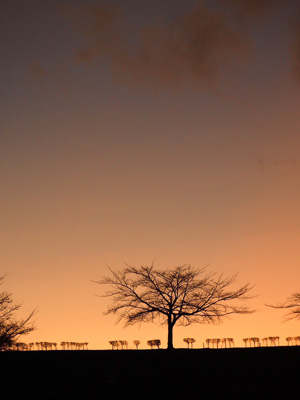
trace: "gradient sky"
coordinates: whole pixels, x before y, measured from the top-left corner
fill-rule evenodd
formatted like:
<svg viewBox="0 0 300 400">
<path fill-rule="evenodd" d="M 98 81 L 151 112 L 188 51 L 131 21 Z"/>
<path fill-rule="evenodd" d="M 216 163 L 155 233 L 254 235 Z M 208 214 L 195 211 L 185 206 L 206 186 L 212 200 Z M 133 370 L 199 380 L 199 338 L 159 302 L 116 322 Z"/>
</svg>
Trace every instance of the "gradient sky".
<svg viewBox="0 0 300 400">
<path fill-rule="evenodd" d="M 238 282 L 255 284 L 253 294 L 258 296 L 248 303 L 258 310 L 255 314 L 233 317 L 220 325 L 193 325 L 174 329 L 174 346 L 183 347 L 183 337 L 195 337 L 195 347 L 200 347 L 207 337 L 233 337 L 241 347 L 243 337 L 280 336 L 283 345 L 287 336 L 299 336 L 299 321 L 282 323 L 284 311 L 268 308 L 264 304 L 282 301 L 300 289 L 299 271 L 300 253 L 300 1 L 267 0 L 163 1 L 119 0 L 112 1 L 3 0 L 0 13 L 1 81 L 0 153 L 1 275 L 8 274 L 2 289 L 12 292 L 15 300 L 22 303 L 21 316 L 37 307 L 36 331 L 21 340 L 27 341 L 67 341 L 88 342 L 91 349 L 109 349 L 109 340 L 124 339 L 133 347 L 132 340 L 139 339 L 144 349 L 148 339 L 160 338 L 166 348 L 167 329 L 153 323 L 123 329 L 122 324 L 115 326 L 115 318 L 101 316 L 107 302 L 98 296 L 104 289 L 92 282 L 108 272 L 107 266 L 119 270 L 127 263 L 136 266 L 154 263 L 159 269 L 188 264 L 226 275 L 239 273 Z"/>
</svg>

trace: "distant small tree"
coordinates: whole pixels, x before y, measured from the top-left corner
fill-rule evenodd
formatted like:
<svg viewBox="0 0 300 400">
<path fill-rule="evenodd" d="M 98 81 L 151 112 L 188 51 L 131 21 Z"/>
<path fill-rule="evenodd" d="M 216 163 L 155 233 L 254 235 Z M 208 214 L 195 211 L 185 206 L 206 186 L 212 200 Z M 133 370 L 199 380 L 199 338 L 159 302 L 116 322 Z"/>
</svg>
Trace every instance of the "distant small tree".
<svg viewBox="0 0 300 400">
<path fill-rule="evenodd" d="M 29 314 L 26 318 L 22 319 L 17 319 L 15 315 L 18 310 L 20 309 L 21 305 L 14 303 L 12 298 L 12 294 L 5 291 L 0 292 L 0 350 L 5 350 L 10 348 L 15 345 L 20 337 L 33 331 L 35 328 L 32 322 L 32 319 L 35 314 L 35 310 Z M 0 284 L 2 284 L 5 277 L 3 275 L 0 279 Z"/>
<path fill-rule="evenodd" d="M 213 273 L 206 273 L 206 268 L 195 269 L 188 265 L 179 266 L 172 269 L 160 270 L 155 269 L 154 266 L 137 268 L 127 265 L 121 272 L 110 271 L 112 275 L 101 279 L 95 283 L 110 286 L 110 290 L 106 291 L 102 296 L 112 298 L 112 303 L 103 314 L 114 314 L 118 316 L 117 322 L 125 319 L 125 327 L 136 323 L 151 322 L 155 319 L 159 320 L 161 324 L 166 324 L 168 328 L 168 349 L 173 349 L 173 329 L 176 323 L 183 326 L 189 325 L 195 322 L 204 323 L 219 323 L 223 318 L 233 314 L 245 314 L 254 312 L 244 305 L 233 304 L 233 300 L 245 300 L 251 298 L 248 294 L 251 288 L 248 284 L 234 290 L 229 290 L 230 286 L 236 282 L 237 274 L 225 279 L 222 275 L 218 276 Z"/>
<path fill-rule="evenodd" d="M 185 338 L 182 340 L 186 343 L 187 343 L 188 348 L 193 347 L 193 343 L 194 343 L 197 341 L 193 338 Z"/>
<path fill-rule="evenodd" d="M 289 297 L 287 299 L 284 303 L 277 303 L 276 305 L 266 304 L 268 306 L 274 308 L 282 309 L 286 309 L 290 311 L 285 315 L 285 321 L 288 321 L 294 319 L 300 319 L 300 292 L 296 293 L 294 293 Z"/>
<path fill-rule="evenodd" d="M 124 345 L 128 350 L 128 342 L 124 340 L 121 340 L 119 341 L 120 343 L 122 351 L 124 349 Z"/>
<path fill-rule="evenodd" d="M 140 345 L 140 341 L 138 340 L 134 340 L 133 342 L 136 348 L 137 350 L 139 345 Z"/>
<path fill-rule="evenodd" d="M 115 340 L 111 341 L 108 342 L 111 344 L 112 348 L 112 350 L 117 348 L 118 350 L 119 345 L 119 341 Z"/>
<path fill-rule="evenodd" d="M 160 344 L 161 346 L 161 342 L 160 339 L 154 339 L 152 340 L 148 340 L 147 343 L 151 348 L 152 349 L 154 348 L 152 347 L 157 347 L 159 350 Z"/>
</svg>

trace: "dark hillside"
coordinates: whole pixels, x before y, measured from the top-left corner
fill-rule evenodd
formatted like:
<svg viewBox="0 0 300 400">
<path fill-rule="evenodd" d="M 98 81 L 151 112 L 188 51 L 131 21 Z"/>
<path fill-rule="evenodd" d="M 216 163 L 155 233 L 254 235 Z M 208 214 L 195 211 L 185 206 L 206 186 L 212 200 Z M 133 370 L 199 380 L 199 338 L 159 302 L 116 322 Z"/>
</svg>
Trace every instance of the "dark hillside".
<svg viewBox="0 0 300 400">
<path fill-rule="evenodd" d="M 292 393 L 299 393 L 300 389 L 300 347 L 267 347 L 247 349 L 179 349 L 172 351 L 158 350 L 54 351 L 4 352 L 0 353 L 1 377 L 0 399 L 22 399 L 26 394 L 32 399 L 38 398 L 42 400 L 47 399 L 122 399 L 127 397 L 132 399 L 183 398 L 213 398 L 228 395 L 233 399 L 248 397 L 258 399 L 270 395 L 272 399 L 283 399 L 292 398 Z"/>
</svg>

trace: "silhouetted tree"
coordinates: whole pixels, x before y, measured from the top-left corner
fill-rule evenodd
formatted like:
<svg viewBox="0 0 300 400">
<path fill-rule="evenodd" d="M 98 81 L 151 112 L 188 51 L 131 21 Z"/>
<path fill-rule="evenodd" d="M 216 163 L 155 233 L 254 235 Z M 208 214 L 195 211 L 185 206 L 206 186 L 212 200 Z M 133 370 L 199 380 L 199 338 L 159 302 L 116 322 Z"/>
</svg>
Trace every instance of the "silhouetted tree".
<svg viewBox="0 0 300 400">
<path fill-rule="evenodd" d="M 153 265 L 149 267 L 135 267 L 127 265 L 121 272 L 115 272 L 110 269 L 111 276 L 102 277 L 97 283 L 111 286 L 102 296 L 112 298 L 112 303 L 103 314 L 114 314 L 118 316 L 117 323 L 124 319 L 126 327 L 136 323 L 149 322 L 158 319 L 161 324 L 166 324 L 168 328 L 168 349 L 173 349 L 173 328 L 176 324 L 186 326 L 195 322 L 202 323 L 219 323 L 223 318 L 232 314 L 244 314 L 253 312 L 248 307 L 234 304 L 233 299 L 245 300 L 251 298 L 248 294 L 251 287 L 247 284 L 235 290 L 229 290 L 230 286 L 236 282 L 237 274 L 225 279 L 222 275 L 218 276 L 214 273 L 206 273 L 206 268 L 195 269 L 188 265 L 179 266 L 172 269 L 160 270 L 155 269 Z"/>
<path fill-rule="evenodd" d="M 155 346 L 156 347 L 159 349 L 159 348 L 161 344 L 161 343 L 160 339 L 151 339 L 153 340 L 148 340 L 147 343 L 151 348 L 152 350 Z"/>
<path fill-rule="evenodd" d="M 300 292 L 296 293 L 294 293 L 289 297 L 287 298 L 286 302 L 282 303 L 279 303 L 275 305 L 267 304 L 266 305 L 273 308 L 284 309 L 286 309 L 290 310 L 285 316 L 286 321 L 294 319 L 300 319 Z"/>
<path fill-rule="evenodd" d="M 28 315 L 25 319 L 17 319 L 15 316 L 16 312 L 20 309 L 21 305 L 14 303 L 12 298 L 12 294 L 5 291 L 0 292 L 0 350 L 6 350 L 15 345 L 19 337 L 23 335 L 27 334 L 35 329 L 35 328 L 32 322 L 32 318 L 35 314 L 35 310 Z M 5 277 L 3 275 L 0 279 L 0 284 L 2 284 Z"/>
<path fill-rule="evenodd" d="M 193 347 L 193 343 L 194 343 L 197 341 L 193 338 L 185 338 L 182 340 L 186 343 L 187 343 L 188 348 L 190 348 L 190 346 Z"/>
</svg>

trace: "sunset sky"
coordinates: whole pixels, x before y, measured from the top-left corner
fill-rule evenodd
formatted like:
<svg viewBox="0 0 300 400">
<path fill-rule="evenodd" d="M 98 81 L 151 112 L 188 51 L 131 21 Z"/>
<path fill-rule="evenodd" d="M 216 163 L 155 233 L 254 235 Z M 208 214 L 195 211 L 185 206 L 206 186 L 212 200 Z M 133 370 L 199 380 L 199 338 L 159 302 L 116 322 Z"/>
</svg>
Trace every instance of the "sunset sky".
<svg viewBox="0 0 300 400">
<path fill-rule="evenodd" d="M 220 325 L 194 325 L 184 328 L 174 326 L 174 347 L 185 347 L 183 337 L 196 338 L 195 347 L 201 347 L 206 338 L 234 337 L 237 346 L 243 346 L 242 337 L 280 336 L 280 344 L 286 344 L 285 337 L 300 335 L 300 321 L 283 322 L 284 311 L 266 307 L 265 303 L 281 302 L 300 288 L 300 0 L 184 0 L 122 0 L 3 0 L 0 13 L 1 81 L 0 153 L 1 275 L 8 275 L 1 289 L 12 292 L 14 299 L 22 304 L 20 318 L 36 308 L 36 331 L 21 339 L 26 342 L 47 341 L 59 343 L 63 341 L 88 342 L 90 349 L 109 349 L 109 340 L 124 339 L 133 348 L 132 340 L 139 339 L 144 349 L 148 339 L 161 339 L 162 347 L 167 347 L 167 329 L 153 323 L 124 329 L 122 324 L 115 325 L 116 318 L 101 315 L 108 303 L 100 296 L 104 288 L 92 282 L 108 272 L 108 267 L 120 271 L 126 263 L 136 266 L 153 264 L 160 269 L 186 264 L 229 276 L 239 272 L 237 284 L 253 283 L 256 297 L 248 302 L 257 312 L 251 315 L 235 316 Z"/>
</svg>

